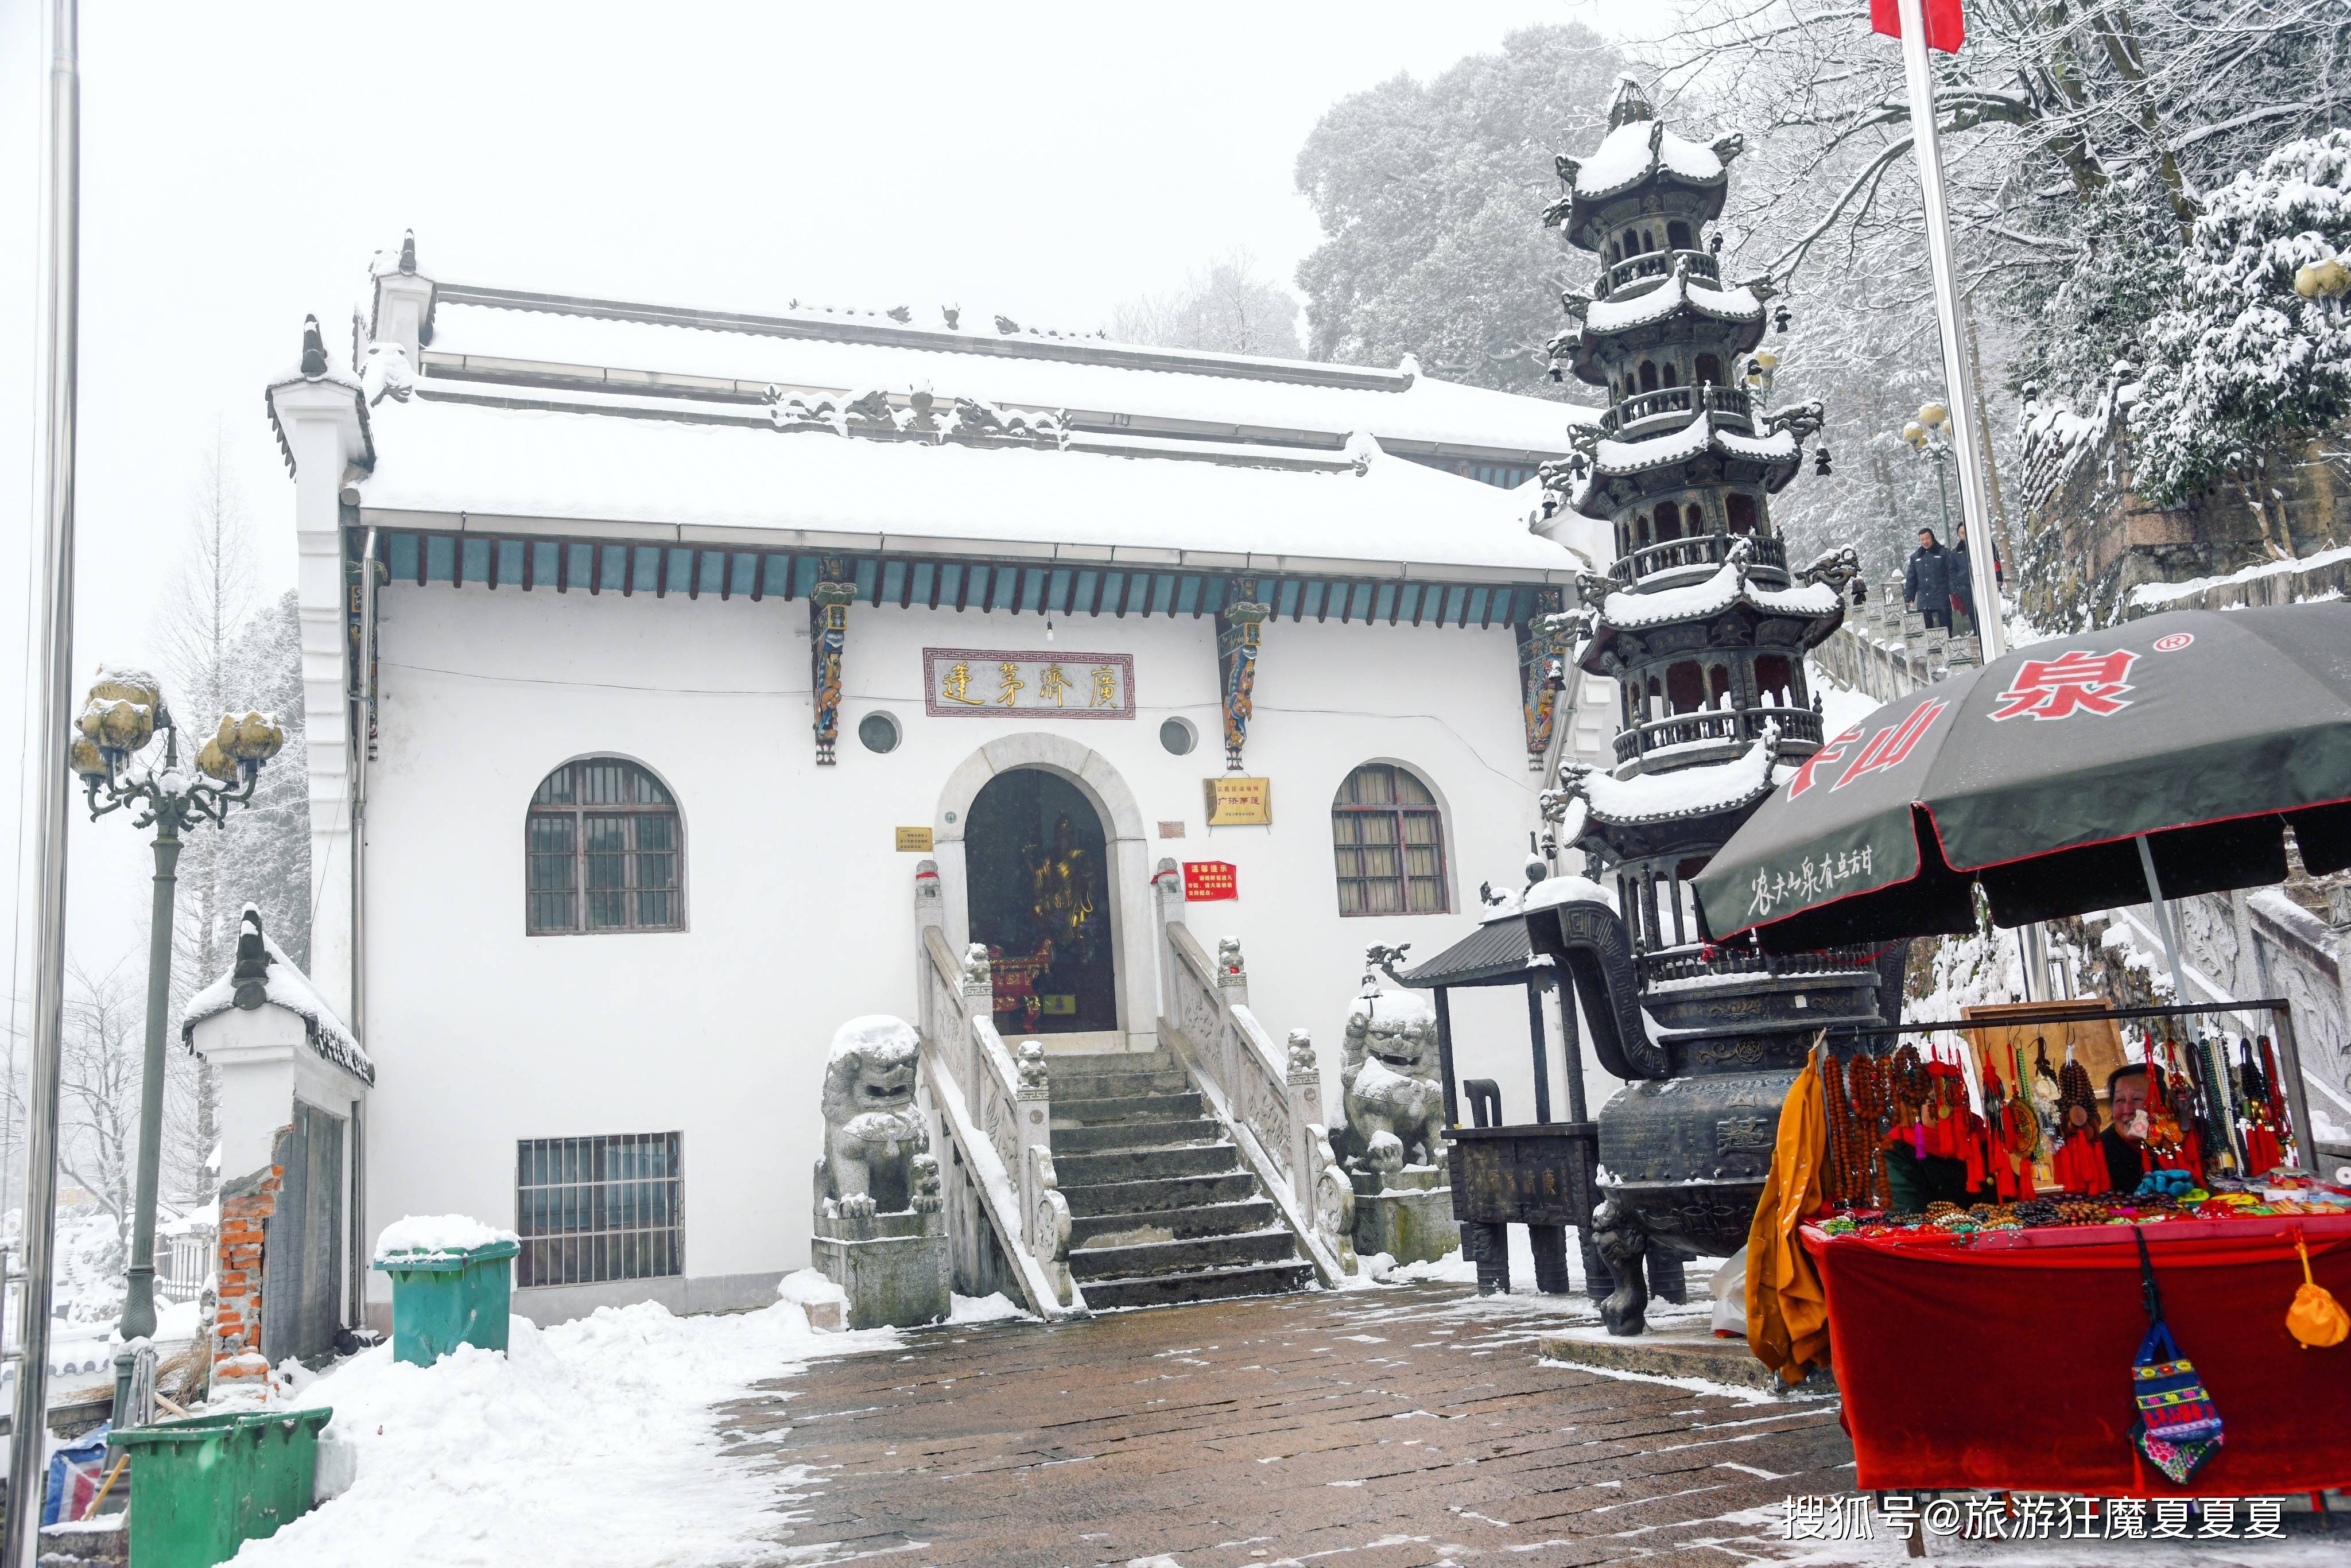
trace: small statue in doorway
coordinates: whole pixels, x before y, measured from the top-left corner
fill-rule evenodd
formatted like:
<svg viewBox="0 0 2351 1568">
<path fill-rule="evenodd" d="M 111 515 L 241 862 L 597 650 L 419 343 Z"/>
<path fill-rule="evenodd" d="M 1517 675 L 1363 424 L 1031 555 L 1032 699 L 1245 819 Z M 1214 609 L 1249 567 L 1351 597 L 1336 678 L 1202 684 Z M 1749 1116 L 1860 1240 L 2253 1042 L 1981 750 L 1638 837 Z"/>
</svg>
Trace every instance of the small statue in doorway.
<svg viewBox="0 0 2351 1568">
<path fill-rule="evenodd" d="M 1032 912 L 1046 939 L 1085 958 L 1091 953 L 1096 911 L 1094 858 L 1079 841 L 1073 821 L 1065 812 L 1056 821 L 1050 848 L 1031 844 L 1022 852 L 1033 882 Z"/>
</svg>

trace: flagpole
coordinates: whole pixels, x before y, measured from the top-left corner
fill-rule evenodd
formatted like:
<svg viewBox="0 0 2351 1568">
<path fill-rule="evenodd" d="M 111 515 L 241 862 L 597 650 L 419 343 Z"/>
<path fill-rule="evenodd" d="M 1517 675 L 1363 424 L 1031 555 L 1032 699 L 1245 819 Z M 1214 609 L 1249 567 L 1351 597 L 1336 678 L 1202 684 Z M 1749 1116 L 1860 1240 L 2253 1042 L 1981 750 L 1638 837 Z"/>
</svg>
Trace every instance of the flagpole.
<svg viewBox="0 0 2351 1568">
<path fill-rule="evenodd" d="M 1964 519 L 1970 538 L 1968 559 L 1975 622 L 1985 664 L 2008 652 L 1997 580 L 1997 541 L 1990 525 L 1982 464 L 1988 452 L 1979 427 L 1976 381 L 1961 336 L 1960 308 L 1928 45 L 1924 0 L 1897 0 L 1915 156 L 1922 191 L 1928 253 L 1934 284 L 1947 401 L 1952 425 Z M 2047 986 L 2038 923 L 2019 928 L 2020 961 L 2024 1000 L 2040 999 Z"/>
<path fill-rule="evenodd" d="M 70 664 L 72 643 L 78 300 L 78 95 L 77 0 L 52 0 L 50 90 L 45 501 L 41 619 L 37 831 L 40 867 L 28 1101 L 22 1271 L 17 1276 L 20 1332 L 15 1350 L 15 1391 L 5 1538 L 0 1536 L 0 1568 L 28 1568 L 39 1559 L 38 1536 L 47 1464 L 46 1419 L 55 1223 L 69 792 L 62 748 L 71 715 Z"/>
<path fill-rule="evenodd" d="M 2006 653 L 1984 480 L 1980 465 L 1984 449 L 1979 431 L 1975 380 L 1962 340 L 1960 310 L 1928 47 L 1923 0 L 1897 0 L 1914 145 L 1924 201 L 1928 246 L 1935 288 L 1948 405 L 1952 422 L 1964 519 L 1970 535 L 1970 567 L 1975 603 L 1990 611 L 1975 616 L 1986 663 Z"/>
</svg>

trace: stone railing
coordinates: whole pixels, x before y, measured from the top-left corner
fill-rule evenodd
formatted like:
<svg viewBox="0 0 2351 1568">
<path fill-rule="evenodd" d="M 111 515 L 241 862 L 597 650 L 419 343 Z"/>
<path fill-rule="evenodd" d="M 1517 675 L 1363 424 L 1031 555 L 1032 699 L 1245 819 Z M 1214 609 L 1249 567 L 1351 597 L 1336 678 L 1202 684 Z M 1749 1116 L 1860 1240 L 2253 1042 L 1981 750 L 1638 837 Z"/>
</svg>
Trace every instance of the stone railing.
<svg viewBox="0 0 2351 1568">
<path fill-rule="evenodd" d="M 1029 1040 L 1017 1060 L 995 1026 L 992 975 L 985 948 L 976 944 L 958 956 L 946 937 L 935 863 L 925 860 L 916 871 L 918 1021 L 932 1108 L 955 1157 L 942 1163 L 950 1201 L 950 1232 L 958 1285 L 981 1295 L 1000 1287 L 978 1227 L 989 1227 L 1029 1310 L 1050 1319 L 1084 1312 L 1083 1297 L 1069 1272 L 1070 1210 L 1058 1188 L 1050 1147 L 1050 1085 L 1041 1045 Z"/>
<path fill-rule="evenodd" d="M 1761 737 L 1766 722 L 1776 725 L 1783 744 L 1809 743 L 1816 747 L 1823 739 L 1823 716 L 1810 708 L 1762 706 L 1739 710 L 1705 710 L 1647 722 L 1620 732 L 1614 740 L 1615 758 L 1621 764 L 1667 747 L 1711 740 L 1743 745 Z"/>
<path fill-rule="evenodd" d="M 1703 250 L 1654 250 L 1636 255 L 1605 267 L 1600 276 L 1600 298 L 1609 298 L 1627 285 L 1644 278 L 1669 277 L 1677 263 L 1686 267 L 1689 277 L 1713 282 L 1719 281 L 1719 258 Z"/>
<path fill-rule="evenodd" d="M 1639 393 L 1612 404 L 1602 415 L 1602 428 L 1612 436 L 1646 422 L 1676 414 L 1690 414 L 1700 405 L 1718 413 L 1728 414 L 1752 426 L 1751 397 L 1743 390 L 1716 385 L 1698 387 L 1683 385 L 1664 387 Z"/>
<path fill-rule="evenodd" d="M 1237 940 L 1223 939 L 1213 960 L 1184 925 L 1181 877 L 1173 861 L 1163 861 L 1154 880 L 1161 934 L 1161 1039 L 1181 1061 L 1211 1113 L 1228 1130 L 1243 1159 L 1272 1198 L 1326 1286 L 1346 1276 L 1335 1239 L 1317 1218 L 1332 1209 L 1327 1186 L 1347 1186 L 1344 1174 L 1332 1158 L 1322 1117 L 1321 1083 L 1312 1044 L 1305 1030 L 1296 1030 L 1278 1048 L 1248 1004 L 1248 978 Z"/>
<path fill-rule="evenodd" d="M 1609 567 L 1608 575 L 1618 585 L 1629 587 L 1645 578 L 1673 570 L 1698 569 L 1711 570 L 1726 560 L 1732 541 L 1744 538 L 1751 548 L 1749 559 L 1750 571 L 1786 575 L 1785 542 L 1777 536 L 1707 533 L 1641 547 L 1621 557 Z"/>
<path fill-rule="evenodd" d="M 1928 629 L 1918 612 L 1902 609 L 1902 578 L 1891 575 L 1871 602 L 1849 607 L 1843 624 L 1808 656 L 1841 685 L 1886 703 L 1940 679 L 1955 670 L 1981 664 L 1980 643 L 1974 635 L 1952 636 L 1941 628 Z"/>
</svg>

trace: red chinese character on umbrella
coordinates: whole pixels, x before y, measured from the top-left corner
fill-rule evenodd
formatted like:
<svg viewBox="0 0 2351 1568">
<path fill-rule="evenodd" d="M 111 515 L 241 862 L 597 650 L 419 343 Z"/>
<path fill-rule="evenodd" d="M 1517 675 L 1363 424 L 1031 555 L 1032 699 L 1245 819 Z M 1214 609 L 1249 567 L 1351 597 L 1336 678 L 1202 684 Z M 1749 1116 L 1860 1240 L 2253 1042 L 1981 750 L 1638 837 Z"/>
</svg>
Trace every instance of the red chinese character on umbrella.
<svg viewBox="0 0 2351 1568">
<path fill-rule="evenodd" d="M 2004 706 L 1989 715 L 1994 722 L 2026 715 L 2038 719 L 2064 719 L 2078 712 L 2106 717 L 2131 705 L 2122 695 L 2133 689 L 2126 678 L 2137 654 L 2125 649 L 2101 655 L 2080 650 L 2069 651 L 2053 660 L 2028 660 L 2023 662 L 2008 690 L 2000 695 Z"/>
</svg>

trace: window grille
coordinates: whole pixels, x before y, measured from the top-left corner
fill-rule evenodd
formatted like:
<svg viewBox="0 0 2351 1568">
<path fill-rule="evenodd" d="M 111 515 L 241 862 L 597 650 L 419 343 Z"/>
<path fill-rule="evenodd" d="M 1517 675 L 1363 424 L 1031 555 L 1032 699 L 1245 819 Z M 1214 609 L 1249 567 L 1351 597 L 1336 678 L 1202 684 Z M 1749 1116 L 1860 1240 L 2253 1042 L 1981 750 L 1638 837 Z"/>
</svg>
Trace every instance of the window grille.
<svg viewBox="0 0 2351 1568">
<path fill-rule="evenodd" d="M 681 1275 L 682 1262 L 680 1133 L 527 1140 L 519 1143 L 517 1185 L 518 1287 L 562 1285 Z"/>
<path fill-rule="evenodd" d="M 683 930 L 681 868 L 682 829 L 674 801 L 664 787 L 642 767 L 616 758 L 590 758 L 564 765 L 547 777 L 533 798 L 527 819 L 527 930 L 533 935 L 586 932 Z"/>
<path fill-rule="evenodd" d="M 1340 913 L 1344 915 L 1447 913 L 1448 905 L 1443 855 L 1441 812 L 1426 785 L 1408 771 L 1392 765 L 1372 764 L 1356 768 L 1343 783 L 1332 810 Z"/>
</svg>

